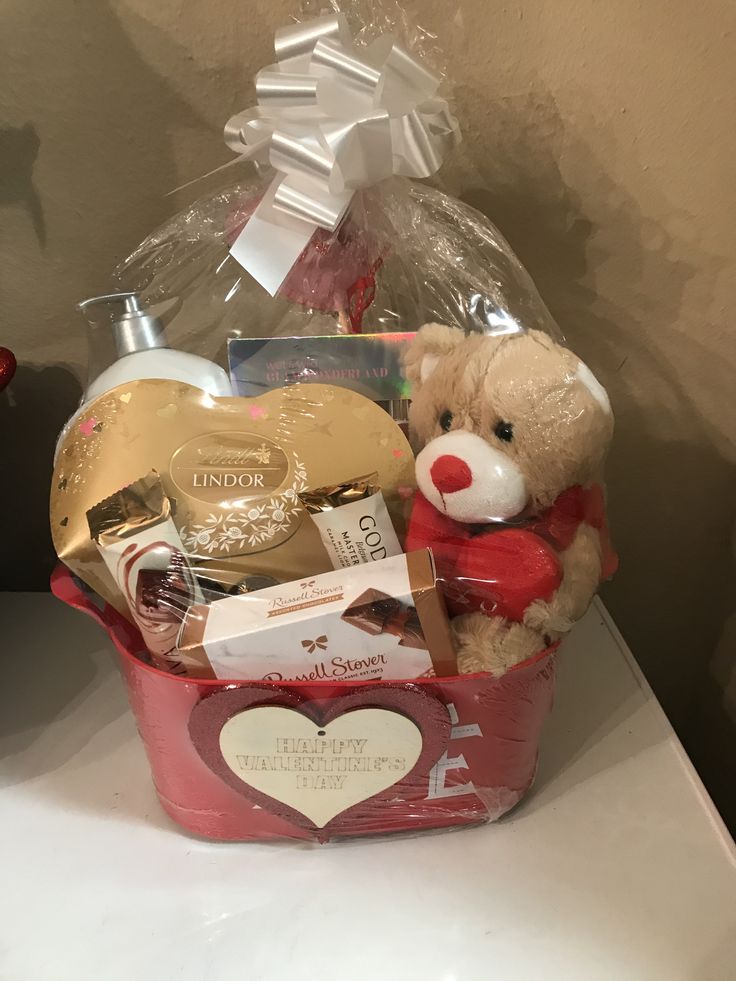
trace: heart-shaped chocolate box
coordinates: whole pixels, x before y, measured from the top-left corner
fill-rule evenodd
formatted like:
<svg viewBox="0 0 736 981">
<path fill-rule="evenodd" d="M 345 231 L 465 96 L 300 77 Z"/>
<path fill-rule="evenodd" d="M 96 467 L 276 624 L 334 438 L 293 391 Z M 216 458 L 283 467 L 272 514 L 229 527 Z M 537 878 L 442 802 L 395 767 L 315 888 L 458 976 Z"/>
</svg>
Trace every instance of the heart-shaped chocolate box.
<svg viewBox="0 0 736 981">
<path fill-rule="evenodd" d="M 200 573 L 229 586 L 249 575 L 260 574 L 285 582 L 331 570 L 331 564 L 315 527 L 298 501 L 297 493 L 376 471 L 389 511 L 401 538 L 404 524 L 402 489 L 414 487 L 413 456 L 403 432 L 383 409 L 357 393 L 332 385 L 295 385 L 253 398 L 214 399 L 193 386 L 165 380 L 143 380 L 116 388 L 93 402 L 74 419 L 59 448 L 52 486 L 51 521 L 55 547 L 60 558 L 98 593 L 127 615 L 122 599 L 90 538 L 86 510 L 155 468 L 174 504 L 174 518 L 185 548 Z"/>
</svg>

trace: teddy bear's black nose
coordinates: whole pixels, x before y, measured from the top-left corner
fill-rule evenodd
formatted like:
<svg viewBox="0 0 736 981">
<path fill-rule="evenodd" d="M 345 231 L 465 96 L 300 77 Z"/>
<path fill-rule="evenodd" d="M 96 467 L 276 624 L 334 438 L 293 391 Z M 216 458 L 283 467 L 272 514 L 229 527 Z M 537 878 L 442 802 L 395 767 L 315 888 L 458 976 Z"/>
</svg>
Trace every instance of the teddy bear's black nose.
<svg viewBox="0 0 736 981">
<path fill-rule="evenodd" d="M 461 459 L 453 455 L 442 455 L 431 465 L 430 474 L 434 485 L 441 494 L 453 493 L 468 488 L 472 483 L 472 472 L 466 463 Z"/>
</svg>

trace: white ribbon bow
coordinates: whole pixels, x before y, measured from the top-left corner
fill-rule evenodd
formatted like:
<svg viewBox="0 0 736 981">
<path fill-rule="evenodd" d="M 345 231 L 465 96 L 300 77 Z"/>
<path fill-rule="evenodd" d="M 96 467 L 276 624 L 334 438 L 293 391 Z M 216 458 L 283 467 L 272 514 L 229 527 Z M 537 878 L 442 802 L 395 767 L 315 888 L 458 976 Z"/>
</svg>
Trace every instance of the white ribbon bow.
<svg viewBox="0 0 736 981">
<path fill-rule="evenodd" d="M 275 37 L 276 64 L 260 71 L 256 78 L 257 106 L 231 117 L 225 128 L 225 142 L 244 159 L 255 159 L 276 169 L 276 176 L 231 249 L 231 254 L 274 296 L 318 227 L 331 231 L 337 229 L 356 190 L 368 187 L 394 174 L 418 178 L 429 177 L 438 170 L 447 151 L 460 141 L 459 127 L 445 100 L 436 95 L 441 81 L 385 34 L 358 55 L 342 14 L 317 19 L 278 30 Z"/>
</svg>

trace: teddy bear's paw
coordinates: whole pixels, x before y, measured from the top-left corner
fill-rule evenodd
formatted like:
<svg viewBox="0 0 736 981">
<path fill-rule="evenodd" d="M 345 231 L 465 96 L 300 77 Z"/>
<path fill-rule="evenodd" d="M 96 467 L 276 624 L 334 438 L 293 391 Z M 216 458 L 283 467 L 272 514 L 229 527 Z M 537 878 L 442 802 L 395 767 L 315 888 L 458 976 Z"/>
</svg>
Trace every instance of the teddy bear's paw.
<svg viewBox="0 0 736 981">
<path fill-rule="evenodd" d="M 571 629 L 576 619 L 557 609 L 554 605 L 542 600 L 535 600 L 526 608 L 523 621 L 524 625 L 532 630 L 550 637 L 552 639 L 557 639 Z"/>
<path fill-rule="evenodd" d="M 541 634 L 524 625 L 475 613 L 456 617 L 451 623 L 458 657 L 458 667 L 461 674 L 488 672 L 499 678 L 512 667 L 544 649 L 545 641 Z"/>
</svg>

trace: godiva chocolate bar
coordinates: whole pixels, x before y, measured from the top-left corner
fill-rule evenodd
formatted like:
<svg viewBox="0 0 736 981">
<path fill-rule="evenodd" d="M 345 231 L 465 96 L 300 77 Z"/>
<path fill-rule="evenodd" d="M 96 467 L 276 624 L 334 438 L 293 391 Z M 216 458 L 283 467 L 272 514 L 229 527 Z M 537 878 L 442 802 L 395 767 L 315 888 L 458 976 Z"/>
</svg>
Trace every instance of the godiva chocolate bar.
<svg viewBox="0 0 736 981">
<path fill-rule="evenodd" d="M 279 681 L 408 679 L 456 674 L 456 663 L 448 620 L 437 584 L 431 551 L 421 550 L 238 596 L 227 597 L 208 605 L 191 606 L 183 624 L 178 647 L 182 657 L 208 661 L 217 678 Z"/>
<path fill-rule="evenodd" d="M 366 562 L 377 561 L 401 553 L 402 549 L 388 513 L 376 472 L 302 493 L 298 496 L 317 527 L 334 568 L 344 568 Z"/>
</svg>

